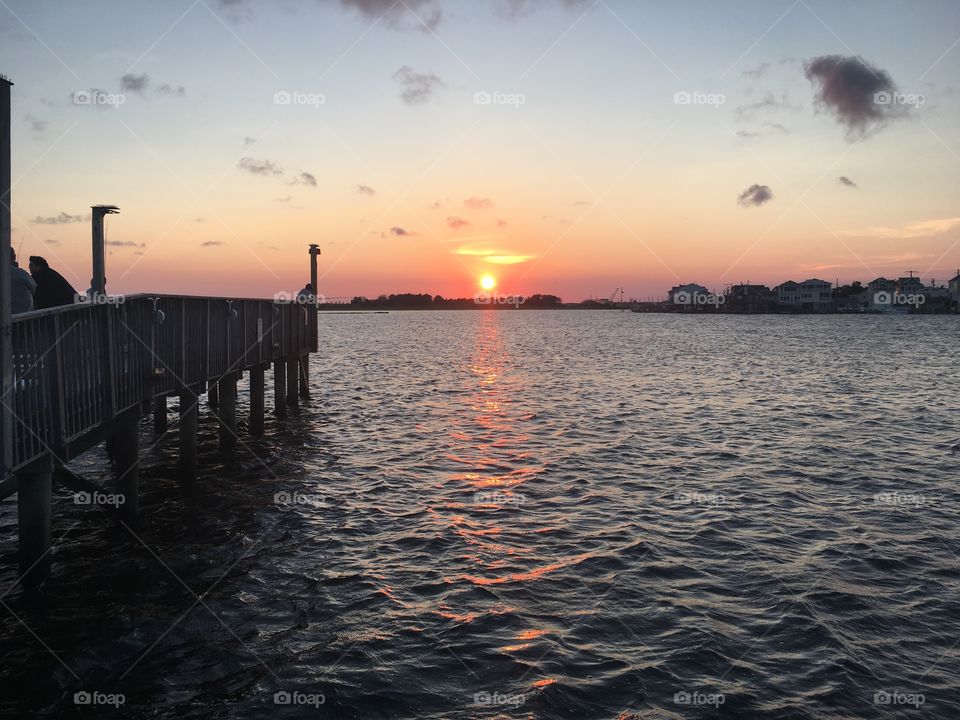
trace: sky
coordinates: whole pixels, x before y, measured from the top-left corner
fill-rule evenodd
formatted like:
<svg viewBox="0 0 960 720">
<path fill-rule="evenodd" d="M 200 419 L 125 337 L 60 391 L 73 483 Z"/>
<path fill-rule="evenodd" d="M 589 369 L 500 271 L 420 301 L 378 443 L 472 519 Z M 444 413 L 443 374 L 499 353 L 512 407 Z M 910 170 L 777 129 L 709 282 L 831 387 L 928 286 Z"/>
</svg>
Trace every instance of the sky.
<svg viewBox="0 0 960 720">
<path fill-rule="evenodd" d="M 0 0 L 0 71 L 13 80 L 13 243 L 22 256 L 42 254 L 80 290 L 91 278 L 89 206 L 106 202 L 122 209 L 107 221 L 107 291 L 267 297 L 298 289 L 309 279 L 308 244 L 321 245 L 319 293 L 328 298 L 410 291 L 469 298 L 488 273 L 503 294 L 553 293 L 569 301 L 609 297 L 620 287 L 631 298 L 660 298 L 675 284 L 696 282 L 716 290 L 741 282 L 770 284 L 815 277 L 840 283 L 917 272 L 925 280 L 947 281 L 960 265 L 960 4 L 953 1 L 677 0 L 189 0 L 143 1 Z"/>
</svg>

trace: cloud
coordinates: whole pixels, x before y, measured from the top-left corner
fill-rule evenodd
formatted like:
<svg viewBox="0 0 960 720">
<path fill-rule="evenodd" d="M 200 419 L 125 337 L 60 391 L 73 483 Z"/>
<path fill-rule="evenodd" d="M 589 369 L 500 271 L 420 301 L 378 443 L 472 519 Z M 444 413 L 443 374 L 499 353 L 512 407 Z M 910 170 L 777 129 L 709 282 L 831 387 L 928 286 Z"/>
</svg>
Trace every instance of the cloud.
<svg viewBox="0 0 960 720">
<path fill-rule="evenodd" d="M 147 243 L 137 243 L 132 241 L 108 240 L 104 242 L 106 246 L 117 247 L 122 247 L 145 248 Z"/>
<path fill-rule="evenodd" d="M 415 234 L 401 227 L 394 226 L 390 228 L 390 234 L 396 237 L 405 237 L 414 236 Z"/>
<path fill-rule="evenodd" d="M 960 217 L 956 218 L 946 218 L 917 221 L 899 228 L 883 227 L 870 227 L 863 231 L 844 232 L 840 234 L 851 236 L 870 236 L 885 239 L 913 239 L 940 235 L 960 227 Z"/>
<path fill-rule="evenodd" d="M 194 221 L 194 222 L 199 223 L 205 223 L 206 221 L 207 220 L 203 217 L 197 217 Z"/>
<path fill-rule="evenodd" d="M 149 85 L 150 81 L 150 77 L 147 73 L 139 74 L 127 73 L 120 78 L 120 89 L 123 91 L 137 93 L 142 95 Z"/>
<path fill-rule="evenodd" d="M 249 136 L 245 136 L 242 141 L 244 146 L 242 147 L 247 148 L 253 145 L 257 142 L 256 138 L 251 137 Z"/>
<path fill-rule="evenodd" d="M 857 184 L 846 176 L 839 176 L 838 181 L 843 185 L 854 188 L 858 188 Z"/>
<path fill-rule="evenodd" d="M 770 67 L 770 62 L 761 62 L 757 67 L 745 70 L 742 73 L 743 76 L 753 79 L 759 79 L 765 75 Z"/>
<path fill-rule="evenodd" d="M 497 13 L 510 19 L 515 19 L 525 17 L 531 14 L 540 7 L 553 1 L 554 0 L 502 0 L 497 7 Z M 592 5 L 597 4 L 594 0 L 559 0 L 559 4 L 564 8 L 570 10 L 581 8 L 585 9 L 589 9 Z"/>
<path fill-rule="evenodd" d="M 360 194 L 369 196 L 373 196 L 377 193 L 373 187 L 366 185 L 360 184 L 355 186 L 356 192 Z"/>
<path fill-rule="evenodd" d="M 46 239 L 43 241 L 47 244 L 56 246 L 61 244 L 62 243 L 58 240 L 54 239 Z"/>
<path fill-rule="evenodd" d="M 313 174 L 306 172 L 300 172 L 297 177 L 293 178 L 289 184 L 293 185 L 302 184 L 313 187 L 317 187 L 317 182 L 316 178 Z"/>
<path fill-rule="evenodd" d="M 759 206 L 769 201 L 773 198 L 773 194 L 769 186 L 756 184 L 753 184 L 738 196 L 738 203 L 744 207 Z"/>
<path fill-rule="evenodd" d="M 537 255 L 492 255 L 484 257 L 484 261 L 488 263 L 500 265 L 507 265 L 520 264 L 535 259 Z"/>
<path fill-rule="evenodd" d="M 788 110 L 795 111 L 800 109 L 799 107 L 791 104 L 789 100 L 787 92 L 781 93 L 779 97 L 768 91 L 763 98 L 752 103 L 737 106 L 734 111 L 739 120 L 747 120 L 759 113 L 765 111 Z"/>
<path fill-rule="evenodd" d="M 58 215 L 45 217 L 39 216 L 35 217 L 31 222 L 37 224 L 58 225 L 84 222 L 90 219 L 89 215 L 84 216 L 80 215 L 71 215 L 65 212 L 60 212 Z"/>
<path fill-rule="evenodd" d="M 815 87 L 815 100 L 820 107 L 833 114 L 838 122 L 846 128 L 848 139 L 862 138 L 881 128 L 890 120 L 902 116 L 905 106 L 890 102 L 883 103 L 882 98 L 891 98 L 898 89 L 888 73 L 855 56 L 824 55 L 812 58 L 804 63 L 805 76 Z"/>
<path fill-rule="evenodd" d="M 255 175 L 264 176 L 275 176 L 282 175 L 283 171 L 278 165 L 271 161 L 267 160 L 260 160 L 249 157 L 243 157 L 238 163 L 238 168 Z"/>
<path fill-rule="evenodd" d="M 409 25 L 417 29 L 427 32 L 435 30 L 439 25 L 442 19 L 442 10 L 439 0 L 406 0 L 402 2 L 395 0 L 340 0 L 340 4 L 345 8 L 355 10 L 366 19 L 376 22 L 386 20 L 387 24 L 393 27 L 405 27 Z"/>
<path fill-rule="evenodd" d="M 437 89 L 442 87 L 446 84 L 437 76 L 431 73 L 417 73 L 411 67 L 404 65 L 392 75 L 393 79 L 398 81 L 402 88 L 400 97 L 407 105 L 421 104 L 427 101 Z"/>
<path fill-rule="evenodd" d="M 292 195 L 287 196 L 279 198 L 276 198 L 277 201 L 283 203 L 287 203 L 291 201 L 292 199 Z"/>
<path fill-rule="evenodd" d="M 461 218 L 455 216 L 447 217 L 447 226 L 453 229 L 459 229 L 470 225 L 469 222 Z"/>
<path fill-rule="evenodd" d="M 768 130 L 766 132 L 762 129 L 758 130 L 740 130 L 736 132 L 737 136 L 743 139 L 750 139 L 766 135 L 779 134 L 789 134 L 790 130 L 781 123 L 766 121 L 761 125 Z"/>
<path fill-rule="evenodd" d="M 209 240 L 200 243 L 200 247 L 210 247 L 221 246 L 225 244 L 224 241 L 218 240 Z"/>
<path fill-rule="evenodd" d="M 38 133 L 44 132 L 48 126 L 48 122 L 40 119 L 30 114 L 26 114 L 25 119 L 30 125 L 31 131 Z"/>
<path fill-rule="evenodd" d="M 471 197 L 464 201 L 464 206 L 468 208 L 477 210 L 482 209 L 488 209 L 493 207 L 493 201 L 488 198 Z"/>
<path fill-rule="evenodd" d="M 498 220 L 497 223 L 497 227 L 500 228 L 507 227 L 509 223 L 507 221 L 503 220 Z"/>
</svg>

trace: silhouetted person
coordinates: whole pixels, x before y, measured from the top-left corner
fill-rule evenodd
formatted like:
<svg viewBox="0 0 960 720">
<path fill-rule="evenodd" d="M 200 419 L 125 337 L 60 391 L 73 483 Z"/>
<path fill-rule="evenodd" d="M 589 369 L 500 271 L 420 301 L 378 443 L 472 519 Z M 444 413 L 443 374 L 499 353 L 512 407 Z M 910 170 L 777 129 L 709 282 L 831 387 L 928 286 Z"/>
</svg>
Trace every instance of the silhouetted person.
<svg viewBox="0 0 960 720">
<path fill-rule="evenodd" d="M 36 284 L 30 274 L 18 266 L 15 251 L 11 247 L 11 310 L 12 314 L 27 312 L 34 309 L 34 292 L 36 288 Z"/>
<path fill-rule="evenodd" d="M 39 256 L 30 256 L 29 261 L 29 267 L 32 277 L 36 284 L 36 289 L 34 295 L 34 309 L 41 309 L 73 304 L 77 295 L 76 291 L 63 276 L 50 268 L 46 260 Z"/>
<path fill-rule="evenodd" d="M 297 296 L 297 300 L 302 303 L 308 302 L 312 299 L 314 295 L 313 288 L 311 283 L 307 283 L 304 288 L 300 291 Z"/>
</svg>

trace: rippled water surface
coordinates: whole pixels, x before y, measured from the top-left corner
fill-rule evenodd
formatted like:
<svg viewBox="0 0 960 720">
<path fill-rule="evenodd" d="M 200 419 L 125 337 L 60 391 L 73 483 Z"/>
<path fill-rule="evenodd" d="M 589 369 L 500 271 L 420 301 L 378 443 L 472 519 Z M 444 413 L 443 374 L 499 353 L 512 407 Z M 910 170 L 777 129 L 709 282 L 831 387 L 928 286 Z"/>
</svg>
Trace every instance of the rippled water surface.
<svg viewBox="0 0 960 720">
<path fill-rule="evenodd" d="M 219 457 L 212 415 L 202 417 L 202 476 L 193 495 L 176 483 L 176 423 L 160 442 L 144 423 L 141 522 L 128 530 L 56 489 L 54 573 L 42 599 L 15 590 L 16 498 L 0 504 L 3 677 L 0 710 L 5 715 L 156 718 L 610 718 L 751 717 L 788 718 L 960 717 L 960 500 L 960 432 L 957 317 L 695 317 L 603 312 L 479 311 L 321 315 L 322 353 L 312 360 L 312 399 L 295 418 L 268 422 L 268 437 L 253 442 L 240 422 L 240 448 L 234 457 Z M 125 694 L 120 711 L 74 706 L 75 691 Z M 105 456 L 96 450 L 77 463 L 80 473 L 105 478 Z M 324 703 L 275 705 L 275 692 L 299 693 L 293 703 Z"/>
</svg>

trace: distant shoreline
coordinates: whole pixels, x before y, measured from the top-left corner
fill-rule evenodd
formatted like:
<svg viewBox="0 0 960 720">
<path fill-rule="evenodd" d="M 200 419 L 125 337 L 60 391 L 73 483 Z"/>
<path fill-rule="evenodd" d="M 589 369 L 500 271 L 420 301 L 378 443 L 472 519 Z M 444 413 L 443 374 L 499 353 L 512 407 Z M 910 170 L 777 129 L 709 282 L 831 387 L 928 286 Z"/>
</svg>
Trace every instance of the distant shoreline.
<svg viewBox="0 0 960 720">
<path fill-rule="evenodd" d="M 432 306 L 378 306 L 360 307 L 350 304 L 332 304 L 318 304 L 318 312 L 346 314 L 380 314 L 396 312 L 453 311 L 487 311 L 492 310 L 500 312 L 547 310 L 566 311 L 590 311 L 594 310 L 607 311 L 634 312 L 638 314 L 655 314 L 703 316 L 755 315 L 774 316 L 890 316 L 919 315 L 925 316 L 938 315 L 958 315 L 957 311 L 884 312 L 880 311 L 809 311 L 797 310 L 750 312 L 740 311 L 691 310 L 677 310 L 665 308 L 644 308 L 636 311 L 632 305 L 616 306 L 592 306 L 579 303 L 565 303 L 549 306 L 521 306 L 485 305 L 436 307 Z"/>
</svg>

